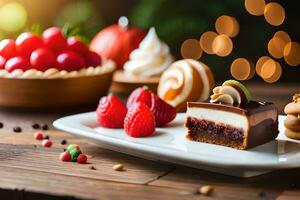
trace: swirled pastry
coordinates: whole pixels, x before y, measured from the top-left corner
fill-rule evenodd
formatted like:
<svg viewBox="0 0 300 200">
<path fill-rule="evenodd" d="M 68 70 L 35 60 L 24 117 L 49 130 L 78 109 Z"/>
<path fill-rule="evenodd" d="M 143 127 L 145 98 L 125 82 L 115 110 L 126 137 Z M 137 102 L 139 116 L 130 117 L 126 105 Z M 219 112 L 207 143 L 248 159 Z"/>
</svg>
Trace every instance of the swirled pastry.
<svg viewBox="0 0 300 200">
<path fill-rule="evenodd" d="M 202 63 L 192 59 L 184 59 L 174 62 L 162 75 L 159 84 L 158 89 L 158 93 L 159 97 L 163 99 L 176 108 L 178 112 L 186 110 L 186 103 L 189 101 L 204 101 L 208 99 L 210 95 L 210 92 L 215 84 L 213 75 L 209 67 Z"/>
</svg>

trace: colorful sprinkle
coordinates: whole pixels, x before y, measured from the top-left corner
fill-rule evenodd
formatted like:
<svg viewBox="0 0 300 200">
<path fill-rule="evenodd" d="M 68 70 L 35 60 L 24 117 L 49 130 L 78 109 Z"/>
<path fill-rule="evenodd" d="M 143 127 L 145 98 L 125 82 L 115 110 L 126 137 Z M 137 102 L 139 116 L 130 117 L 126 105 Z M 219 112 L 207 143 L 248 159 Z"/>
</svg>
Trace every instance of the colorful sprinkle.
<svg viewBox="0 0 300 200">
<path fill-rule="evenodd" d="M 74 162 L 76 162 L 78 157 L 82 152 L 81 151 L 74 148 L 75 149 L 70 149 L 72 150 L 68 152 L 71 154 L 71 160 Z"/>
<path fill-rule="evenodd" d="M 77 163 L 82 164 L 86 164 L 87 160 L 87 156 L 84 154 L 80 154 L 77 159 Z"/>
<path fill-rule="evenodd" d="M 52 146 L 52 141 L 48 139 L 44 139 L 46 140 L 43 140 L 42 144 L 43 146 L 48 148 Z"/>
<path fill-rule="evenodd" d="M 43 140 L 44 139 L 43 132 L 39 131 L 34 134 L 34 138 L 37 140 Z"/>
<path fill-rule="evenodd" d="M 67 162 L 71 161 L 71 154 L 68 152 L 65 152 L 61 153 L 61 154 L 59 158 L 61 161 Z"/>
</svg>

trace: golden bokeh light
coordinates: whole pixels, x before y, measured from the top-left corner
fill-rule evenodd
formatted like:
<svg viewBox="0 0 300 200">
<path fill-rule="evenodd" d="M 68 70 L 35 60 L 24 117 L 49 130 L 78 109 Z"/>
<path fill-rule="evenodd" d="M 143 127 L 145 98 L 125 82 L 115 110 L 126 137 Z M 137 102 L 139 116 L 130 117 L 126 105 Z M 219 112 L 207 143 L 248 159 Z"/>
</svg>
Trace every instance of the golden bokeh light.
<svg viewBox="0 0 300 200">
<path fill-rule="evenodd" d="M 232 52 L 233 46 L 232 40 L 226 35 L 224 34 L 220 34 L 222 35 L 218 35 L 214 40 L 212 46 L 213 52 L 219 56 L 223 57 L 227 56 Z"/>
<path fill-rule="evenodd" d="M 182 57 L 186 59 L 187 58 L 198 60 L 202 55 L 202 49 L 201 49 L 199 41 L 195 39 L 188 39 L 184 41 L 181 46 L 181 53 Z"/>
<path fill-rule="evenodd" d="M 8 3 L 4 5 L 0 8 L 0 17 L 1 21 L 0 25 L 0 29 L 7 32 L 14 32 L 24 28 L 25 25 L 27 20 L 27 14 L 25 9 L 21 4 L 14 2 L 10 3 Z"/>
<path fill-rule="evenodd" d="M 284 48 L 286 44 L 284 41 L 279 38 L 275 37 L 274 37 L 269 41 L 268 46 L 268 50 L 271 55 L 275 58 L 279 59 L 283 57 L 283 54 Z"/>
<path fill-rule="evenodd" d="M 269 41 L 268 46 L 268 50 L 271 55 L 275 58 L 279 59 L 283 57 L 284 51 L 284 49 L 287 43 L 291 42 L 290 36 L 285 32 L 283 31 L 277 31 L 274 35 L 272 39 Z"/>
<path fill-rule="evenodd" d="M 272 25 L 274 26 L 278 26 L 282 24 L 284 22 L 285 18 L 285 11 L 283 7 L 278 3 L 274 2 L 273 2 L 266 4 L 264 11 L 264 16 L 267 22 Z"/>
<path fill-rule="evenodd" d="M 230 70 L 231 74 L 235 79 L 240 80 L 247 80 L 251 79 L 254 75 L 255 74 L 255 70 L 253 65 L 252 62 L 245 58 L 237 58 L 232 62 Z"/>
<path fill-rule="evenodd" d="M 260 16 L 264 14 L 264 11 L 266 4 L 265 0 L 245 0 L 245 7 L 247 11 L 251 14 L 256 16 Z"/>
<path fill-rule="evenodd" d="M 296 66 L 300 64 L 300 44 L 296 42 L 290 42 L 285 45 L 283 55 L 284 53 L 284 59 L 287 64 L 291 66 Z"/>
<path fill-rule="evenodd" d="M 213 42 L 218 35 L 218 34 L 212 31 L 208 31 L 204 33 L 203 33 L 200 38 L 200 45 L 204 52 L 206 52 L 208 54 L 215 54 L 215 52 L 213 50 Z"/>
<path fill-rule="evenodd" d="M 262 67 L 267 61 L 271 59 L 269 56 L 263 56 L 259 58 L 256 63 L 256 72 L 260 77 L 261 75 L 261 71 Z"/>
<path fill-rule="evenodd" d="M 291 42 L 291 38 L 288 33 L 287 33 L 284 31 L 277 31 L 274 35 L 274 37 L 280 38 L 282 40 L 287 44 L 289 42 Z"/>
<path fill-rule="evenodd" d="M 262 67 L 261 74 L 261 76 L 264 80 L 265 81 L 269 83 L 273 83 L 279 80 L 282 74 L 282 68 L 280 64 L 272 59 L 270 59 L 264 63 Z"/>
<path fill-rule="evenodd" d="M 225 15 L 218 17 L 215 23 L 215 27 L 217 32 L 220 34 L 224 34 L 230 37 L 236 37 L 234 36 L 238 35 L 240 29 L 238 21 L 233 17 Z"/>
</svg>

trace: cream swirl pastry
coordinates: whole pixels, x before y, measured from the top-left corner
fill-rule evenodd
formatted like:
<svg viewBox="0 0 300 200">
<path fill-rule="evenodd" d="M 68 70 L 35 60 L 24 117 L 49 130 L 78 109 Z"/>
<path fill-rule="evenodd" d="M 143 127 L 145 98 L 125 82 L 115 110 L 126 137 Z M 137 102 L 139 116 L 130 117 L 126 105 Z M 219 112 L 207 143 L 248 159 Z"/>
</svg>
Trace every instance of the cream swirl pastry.
<svg viewBox="0 0 300 200">
<path fill-rule="evenodd" d="M 141 43 L 140 42 L 139 48 L 134 50 L 130 55 L 129 61 L 126 62 L 124 66 L 124 70 L 126 74 L 147 77 L 160 76 L 164 70 L 168 68 L 173 61 L 173 57 L 170 52 L 170 50 L 166 43 L 162 42 L 158 37 L 154 28 L 152 27 L 149 31 L 147 35 Z"/>
<path fill-rule="evenodd" d="M 186 110 L 186 103 L 192 101 L 204 101 L 208 99 L 210 95 L 210 92 L 214 85 L 214 78 L 210 68 L 203 63 L 197 61 L 192 59 L 185 59 L 174 62 L 163 74 L 160 79 L 157 92 L 159 97 L 163 99 L 176 108 L 178 112 Z"/>
<path fill-rule="evenodd" d="M 35 69 L 30 69 L 26 71 L 25 72 L 19 69 L 15 70 L 11 73 L 6 70 L 0 70 L 0 78 L 8 78 L 29 79 L 45 79 L 64 78 L 68 78 L 84 76 L 91 76 L 96 75 L 107 72 L 113 70 L 115 70 L 116 66 L 114 62 L 110 60 L 105 61 L 102 66 L 84 68 L 78 71 L 74 71 L 68 72 L 64 70 L 61 71 L 55 68 L 51 68 L 45 71 L 46 72 L 39 71 Z"/>
</svg>

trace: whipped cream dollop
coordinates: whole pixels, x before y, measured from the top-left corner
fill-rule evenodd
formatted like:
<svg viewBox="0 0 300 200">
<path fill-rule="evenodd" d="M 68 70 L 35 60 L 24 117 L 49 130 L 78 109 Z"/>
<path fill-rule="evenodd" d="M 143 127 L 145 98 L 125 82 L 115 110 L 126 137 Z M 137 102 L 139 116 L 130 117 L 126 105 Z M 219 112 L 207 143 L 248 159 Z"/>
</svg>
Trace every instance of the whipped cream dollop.
<svg viewBox="0 0 300 200">
<path fill-rule="evenodd" d="M 240 92 L 233 87 L 225 85 L 226 86 L 218 86 L 213 89 L 213 95 L 211 95 L 210 103 L 218 103 L 230 105 L 240 105 L 242 100 L 241 99 Z"/>
<path fill-rule="evenodd" d="M 160 76 L 164 70 L 168 68 L 173 61 L 173 57 L 170 52 L 170 50 L 166 43 L 162 42 L 158 37 L 156 33 L 155 28 L 152 27 L 146 36 L 140 44 L 138 48 L 131 52 L 129 59 L 124 66 L 124 70 L 126 74 L 147 77 Z"/>
<path fill-rule="evenodd" d="M 51 68 L 45 71 L 46 72 L 39 71 L 35 69 L 30 69 L 26 71 L 23 71 L 19 69 L 15 70 L 11 73 L 6 70 L 0 70 L 0 78 L 8 78 L 29 79 L 47 79 L 64 78 L 68 78 L 84 76 L 90 76 L 97 75 L 111 71 L 115 70 L 116 66 L 114 62 L 110 60 L 108 60 L 101 66 L 84 68 L 78 71 L 73 71 L 69 72 L 64 70 L 61 71 L 55 68 Z"/>
</svg>

